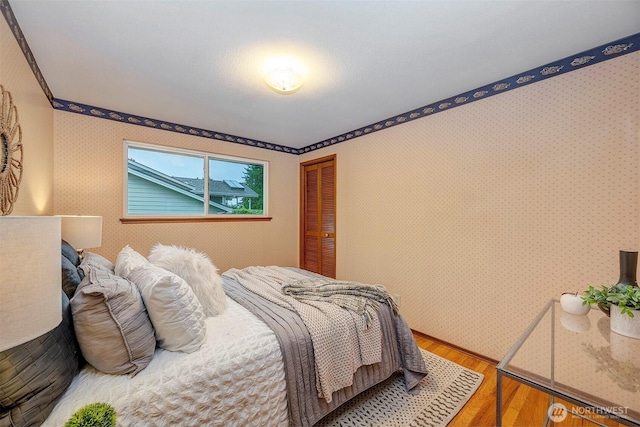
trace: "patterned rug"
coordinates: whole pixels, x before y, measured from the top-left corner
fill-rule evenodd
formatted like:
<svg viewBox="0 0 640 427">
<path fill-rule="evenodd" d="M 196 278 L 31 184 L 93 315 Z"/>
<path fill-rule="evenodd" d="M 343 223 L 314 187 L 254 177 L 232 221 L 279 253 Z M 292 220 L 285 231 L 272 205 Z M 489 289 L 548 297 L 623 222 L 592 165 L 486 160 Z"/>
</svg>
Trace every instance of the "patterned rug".
<svg viewBox="0 0 640 427">
<path fill-rule="evenodd" d="M 483 381 L 484 376 L 431 353 L 421 349 L 429 374 L 420 384 L 418 393 L 410 394 L 405 391 L 403 376 L 396 375 L 375 387 L 354 398 L 319 422 L 316 426 L 329 427 L 399 427 L 446 426 L 467 402 Z"/>
</svg>

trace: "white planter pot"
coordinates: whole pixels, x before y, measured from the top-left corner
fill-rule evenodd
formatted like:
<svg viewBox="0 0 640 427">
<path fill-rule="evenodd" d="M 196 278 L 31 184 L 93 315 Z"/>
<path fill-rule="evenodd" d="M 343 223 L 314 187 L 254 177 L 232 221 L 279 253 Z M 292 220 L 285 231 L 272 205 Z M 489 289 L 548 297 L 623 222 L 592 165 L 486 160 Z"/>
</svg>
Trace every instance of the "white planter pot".
<svg viewBox="0 0 640 427">
<path fill-rule="evenodd" d="M 611 305 L 610 310 L 610 327 L 613 332 L 629 337 L 640 339 L 640 310 L 632 310 L 634 317 L 631 317 L 626 314 L 621 314 L 619 306 Z"/>
</svg>

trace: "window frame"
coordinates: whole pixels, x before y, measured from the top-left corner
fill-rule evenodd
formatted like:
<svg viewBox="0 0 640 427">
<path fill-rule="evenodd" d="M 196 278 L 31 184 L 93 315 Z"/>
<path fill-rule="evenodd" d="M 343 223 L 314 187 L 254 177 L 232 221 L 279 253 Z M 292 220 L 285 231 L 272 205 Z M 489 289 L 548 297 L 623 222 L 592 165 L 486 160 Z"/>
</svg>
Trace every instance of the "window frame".
<svg viewBox="0 0 640 427">
<path fill-rule="evenodd" d="M 123 140 L 123 205 L 121 223 L 155 223 L 193 222 L 240 221 L 267 221 L 271 220 L 268 207 L 269 199 L 268 195 L 269 179 L 269 161 L 256 159 L 175 147 L 128 140 Z M 182 155 L 201 158 L 203 162 L 203 177 L 209 177 L 209 179 L 204 179 L 203 214 L 132 214 L 128 212 L 128 204 L 129 174 L 128 170 L 129 148 L 134 148 L 170 154 Z M 261 214 L 235 214 L 209 213 L 209 203 L 210 199 L 209 184 L 210 177 L 209 170 L 210 160 L 226 161 L 251 165 L 260 165 L 263 169 L 263 209 Z"/>
</svg>

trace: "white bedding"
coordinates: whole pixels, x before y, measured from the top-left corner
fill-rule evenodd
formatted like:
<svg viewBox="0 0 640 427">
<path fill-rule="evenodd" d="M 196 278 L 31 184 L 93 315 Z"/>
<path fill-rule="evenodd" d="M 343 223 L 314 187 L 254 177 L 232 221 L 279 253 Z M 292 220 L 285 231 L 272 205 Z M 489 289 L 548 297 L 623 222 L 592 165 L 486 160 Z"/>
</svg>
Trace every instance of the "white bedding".
<svg viewBox="0 0 640 427">
<path fill-rule="evenodd" d="M 102 374 L 90 366 L 85 367 L 74 380 L 43 426 L 61 427 L 72 414 L 87 403 L 107 402 L 116 409 L 118 427 L 135 426 L 288 426 L 285 377 L 281 351 L 277 339 L 269 327 L 230 298 L 228 311 L 222 315 L 206 319 L 207 339 L 202 348 L 194 353 L 188 354 L 157 349 L 149 366 L 134 377 Z"/>
</svg>

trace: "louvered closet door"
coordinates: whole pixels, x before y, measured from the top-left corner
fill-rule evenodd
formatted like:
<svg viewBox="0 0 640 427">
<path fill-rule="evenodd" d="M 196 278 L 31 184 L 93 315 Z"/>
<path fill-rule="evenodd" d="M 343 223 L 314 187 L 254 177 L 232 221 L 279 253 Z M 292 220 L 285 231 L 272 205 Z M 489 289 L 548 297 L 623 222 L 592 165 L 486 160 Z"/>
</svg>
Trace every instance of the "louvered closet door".
<svg viewBox="0 0 640 427">
<path fill-rule="evenodd" d="M 335 171 L 336 162 L 335 155 L 301 164 L 301 251 L 300 262 L 301 268 L 335 278 L 336 272 L 336 257 L 335 253 L 336 243 L 335 222 L 336 218 L 335 209 L 336 190 Z"/>
</svg>

